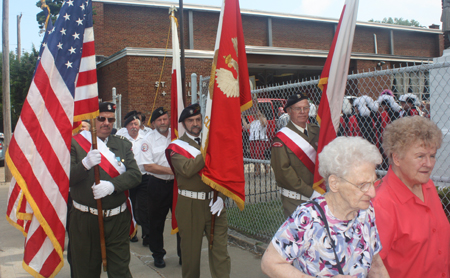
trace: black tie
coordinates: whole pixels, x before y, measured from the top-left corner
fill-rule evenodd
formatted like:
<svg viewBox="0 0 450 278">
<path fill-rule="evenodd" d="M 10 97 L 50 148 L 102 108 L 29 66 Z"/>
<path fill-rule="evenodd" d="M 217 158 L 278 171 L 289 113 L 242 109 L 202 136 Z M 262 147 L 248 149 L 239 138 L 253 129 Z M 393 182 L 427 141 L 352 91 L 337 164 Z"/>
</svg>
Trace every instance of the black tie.
<svg viewBox="0 0 450 278">
<path fill-rule="evenodd" d="M 200 145 L 201 145 L 201 139 L 199 138 L 194 138 L 195 141 Z"/>
<path fill-rule="evenodd" d="M 304 134 L 308 137 L 308 133 L 306 129 L 306 127 L 304 130 Z"/>
</svg>

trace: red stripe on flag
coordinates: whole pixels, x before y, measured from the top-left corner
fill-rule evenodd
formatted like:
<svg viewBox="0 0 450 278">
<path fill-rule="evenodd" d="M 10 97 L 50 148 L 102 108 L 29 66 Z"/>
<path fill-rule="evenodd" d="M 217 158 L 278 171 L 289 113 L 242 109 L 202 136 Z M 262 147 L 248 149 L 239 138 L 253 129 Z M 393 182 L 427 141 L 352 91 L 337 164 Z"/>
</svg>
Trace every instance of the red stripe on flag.
<svg viewBox="0 0 450 278">
<path fill-rule="evenodd" d="M 91 56 L 95 55 L 95 45 L 94 41 L 90 41 L 92 42 L 87 42 L 83 43 L 82 58 Z"/>
<path fill-rule="evenodd" d="M 19 196 L 21 190 L 17 183 L 16 183 L 11 193 L 8 204 L 7 205 L 7 210 L 6 214 L 9 216 L 11 213 L 14 206 L 15 202 Z"/>
<path fill-rule="evenodd" d="M 61 222 L 52 204 L 35 175 L 32 168 L 15 141 L 15 137 L 13 137 L 9 149 L 10 153 L 14 152 L 15 156 L 13 161 L 15 165 L 20 165 L 22 177 L 23 177 L 27 185 L 34 185 L 26 187 L 33 198 L 33 199 L 37 204 L 40 211 L 43 216 L 55 235 L 61 246 L 64 246 L 65 228 L 65 223 Z M 66 176 L 67 186 L 59 184 L 59 189 L 63 198 L 67 203 L 68 193 L 68 180 Z"/>
<path fill-rule="evenodd" d="M 66 146 L 69 151 L 70 149 L 70 139 L 72 132 L 72 123 L 69 119 L 64 109 L 61 105 L 57 97 L 50 84 L 50 81 L 47 74 L 43 68 L 40 62 L 36 71 L 35 76 L 33 80 L 42 97 L 48 112 L 54 121 L 55 125 L 66 140 Z M 41 119 L 37 119 L 34 121 L 29 123 L 31 128 L 39 133 L 43 132 L 42 131 L 39 124 Z M 31 112 L 34 114 L 33 109 L 26 112 Z M 33 134 L 28 127 L 30 135 Z M 22 120 L 22 122 L 27 123 L 26 121 Z"/>
<path fill-rule="evenodd" d="M 91 70 L 82 72 L 79 72 L 77 83 L 76 87 L 80 87 L 97 83 L 97 80 L 96 69 Z"/>
<path fill-rule="evenodd" d="M 97 96 L 92 98 L 75 101 L 74 106 L 75 115 L 79 115 L 88 114 L 92 113 L 92 107 L 96 107 L 97 111 L 98 109 L 98 98 Z"/>
<path fill-rule="evenodd" d="M 26 244 L 24 254 L 24 261 L 28 266 L 31 261 L 36 255 L 41 248 L 41 247 L 45 240 L 47 236 L 44 231 L 42 227 L 43 226 L 39 226 L 33 234 L 26 242 Z"/>
<path fill-rule="evenodd" d="M 37 150 L 45 164 L 52 177 L 57 184 L 58 182 L 58 186 L 62 184 L 69 184 L 69 180 L 67 175 L 64 169 L 60 163 L 58 157 L 54 151 L 50 143 L 40 127 L 39 122 L 34 113 L 22 113 L 21 118 L 23 123 L 27 129 L 35 145 Z M 61 193 L 67 202 L 68 191 L 68 187 L 60 186 Z M 23 106 L 22 111 L 32 111 L 27 100 L 26 99 Z M 28 164 L 29 162 L 27 158 L 23 156 L 23 161 L 19 164 L 14 160 L 15 165 Z M 68 130 L 71 132 L 72 129 L 70 125 Z M 23 173 L 24 177 L 30 173 Z"/>
<path fill-rule="evenodd" d="M 54 248 L 53 250 L 46 260 L 42 266 L 41 270 L 39 273 L 44 277 L 51 277 L 52 274 L 56 268 L 61 262 L 60 258 L 58 254 Z"/>
</svg>

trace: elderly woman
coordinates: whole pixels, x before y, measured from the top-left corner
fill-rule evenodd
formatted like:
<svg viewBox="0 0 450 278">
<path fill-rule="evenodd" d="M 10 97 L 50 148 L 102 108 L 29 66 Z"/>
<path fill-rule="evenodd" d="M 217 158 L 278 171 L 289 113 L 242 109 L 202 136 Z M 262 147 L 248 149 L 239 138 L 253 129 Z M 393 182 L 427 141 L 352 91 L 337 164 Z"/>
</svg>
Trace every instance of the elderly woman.
<svg viewBox="0 0 450 278">
<path fill-rule="evenodd" d="M 370 200 L 375 196 L 374 184 L 377 180 L 375 169 L 382 159 L 376 147 L 360 137 L 338 137 L 326 146 L 319 155 L 320 164 L 319 172 L 324 179 L 328 191 L 324 196 L 313 199 L 317 203 L 310 202 L 300 205 L 281 227 L 272 240 L 262 259 L 262 270 L 271 277 L 368 277 L 389 277 L 381 259 L 378 253 L 381 249 L 377 228 L 375 224 L 375 212 Z"/>
<path fill-rule="evenodd" d="M 450 225 L 443 210 L 442 205 L 434 184 L 430 179 L 436 160 L 436 153 L 442 143 L 442 133 L 436 125 L 428 119 L 418 116 L 400 118 L 387 126 L 383 135 L 383 148 L 389 160 L 390 167 L 379 188 L 374 203 L 380 237 L 383 248 L 380 254 L 391 277 L 450 277 Z"/>
</svg>

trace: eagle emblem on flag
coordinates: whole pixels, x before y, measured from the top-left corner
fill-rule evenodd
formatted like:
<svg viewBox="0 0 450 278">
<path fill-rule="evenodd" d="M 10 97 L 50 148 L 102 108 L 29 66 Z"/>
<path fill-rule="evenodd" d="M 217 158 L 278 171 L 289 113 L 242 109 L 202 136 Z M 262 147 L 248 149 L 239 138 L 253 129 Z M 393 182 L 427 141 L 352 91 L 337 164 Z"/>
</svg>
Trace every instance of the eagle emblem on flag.
<svg viewBox="0 0 450 278">
<path fill-rule="evenodd" d="M 236 72 L 236 79 L 232 71 L 225 68 L 216 69 L 216 78 L 218 86 L 223 93 L 228 97 L 239 97 L 239 81 L 237 77 L 239 76 L 239 66 L 236 60 L 232 58 L 231 54 L 223 57 L 225 61 L 229 68 L 234 68 Z M 238 56 L 237 42 L 237 38 L 231 38 L 236 55 Z"/>
</svg>

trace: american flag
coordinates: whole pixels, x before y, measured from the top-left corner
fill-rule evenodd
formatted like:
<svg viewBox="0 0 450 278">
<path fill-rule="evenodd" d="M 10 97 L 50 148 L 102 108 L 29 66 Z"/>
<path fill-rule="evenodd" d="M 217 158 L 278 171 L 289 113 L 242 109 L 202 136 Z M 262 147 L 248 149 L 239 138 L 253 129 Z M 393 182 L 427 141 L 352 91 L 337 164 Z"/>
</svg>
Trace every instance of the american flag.
<svg viewBox="0 0 450 278">
<path fill-rule="evenodd" d="M 63 259 L 70 166 L 70 151 L 73 122 L 98 116 L 98 98 L 91 1 L 69 0 L 64 2 L 54 26 L 49 23 L 41 48 L 34 76 L 6 155 L 6 161 L 13 175 L 10 187 L 7 211 L 7 219 L 14 226 L 23 232 L 26 238 L 24 249 L 23 267 L 35 277 L 54 277 L 63 266 Z"/>
</svg>

